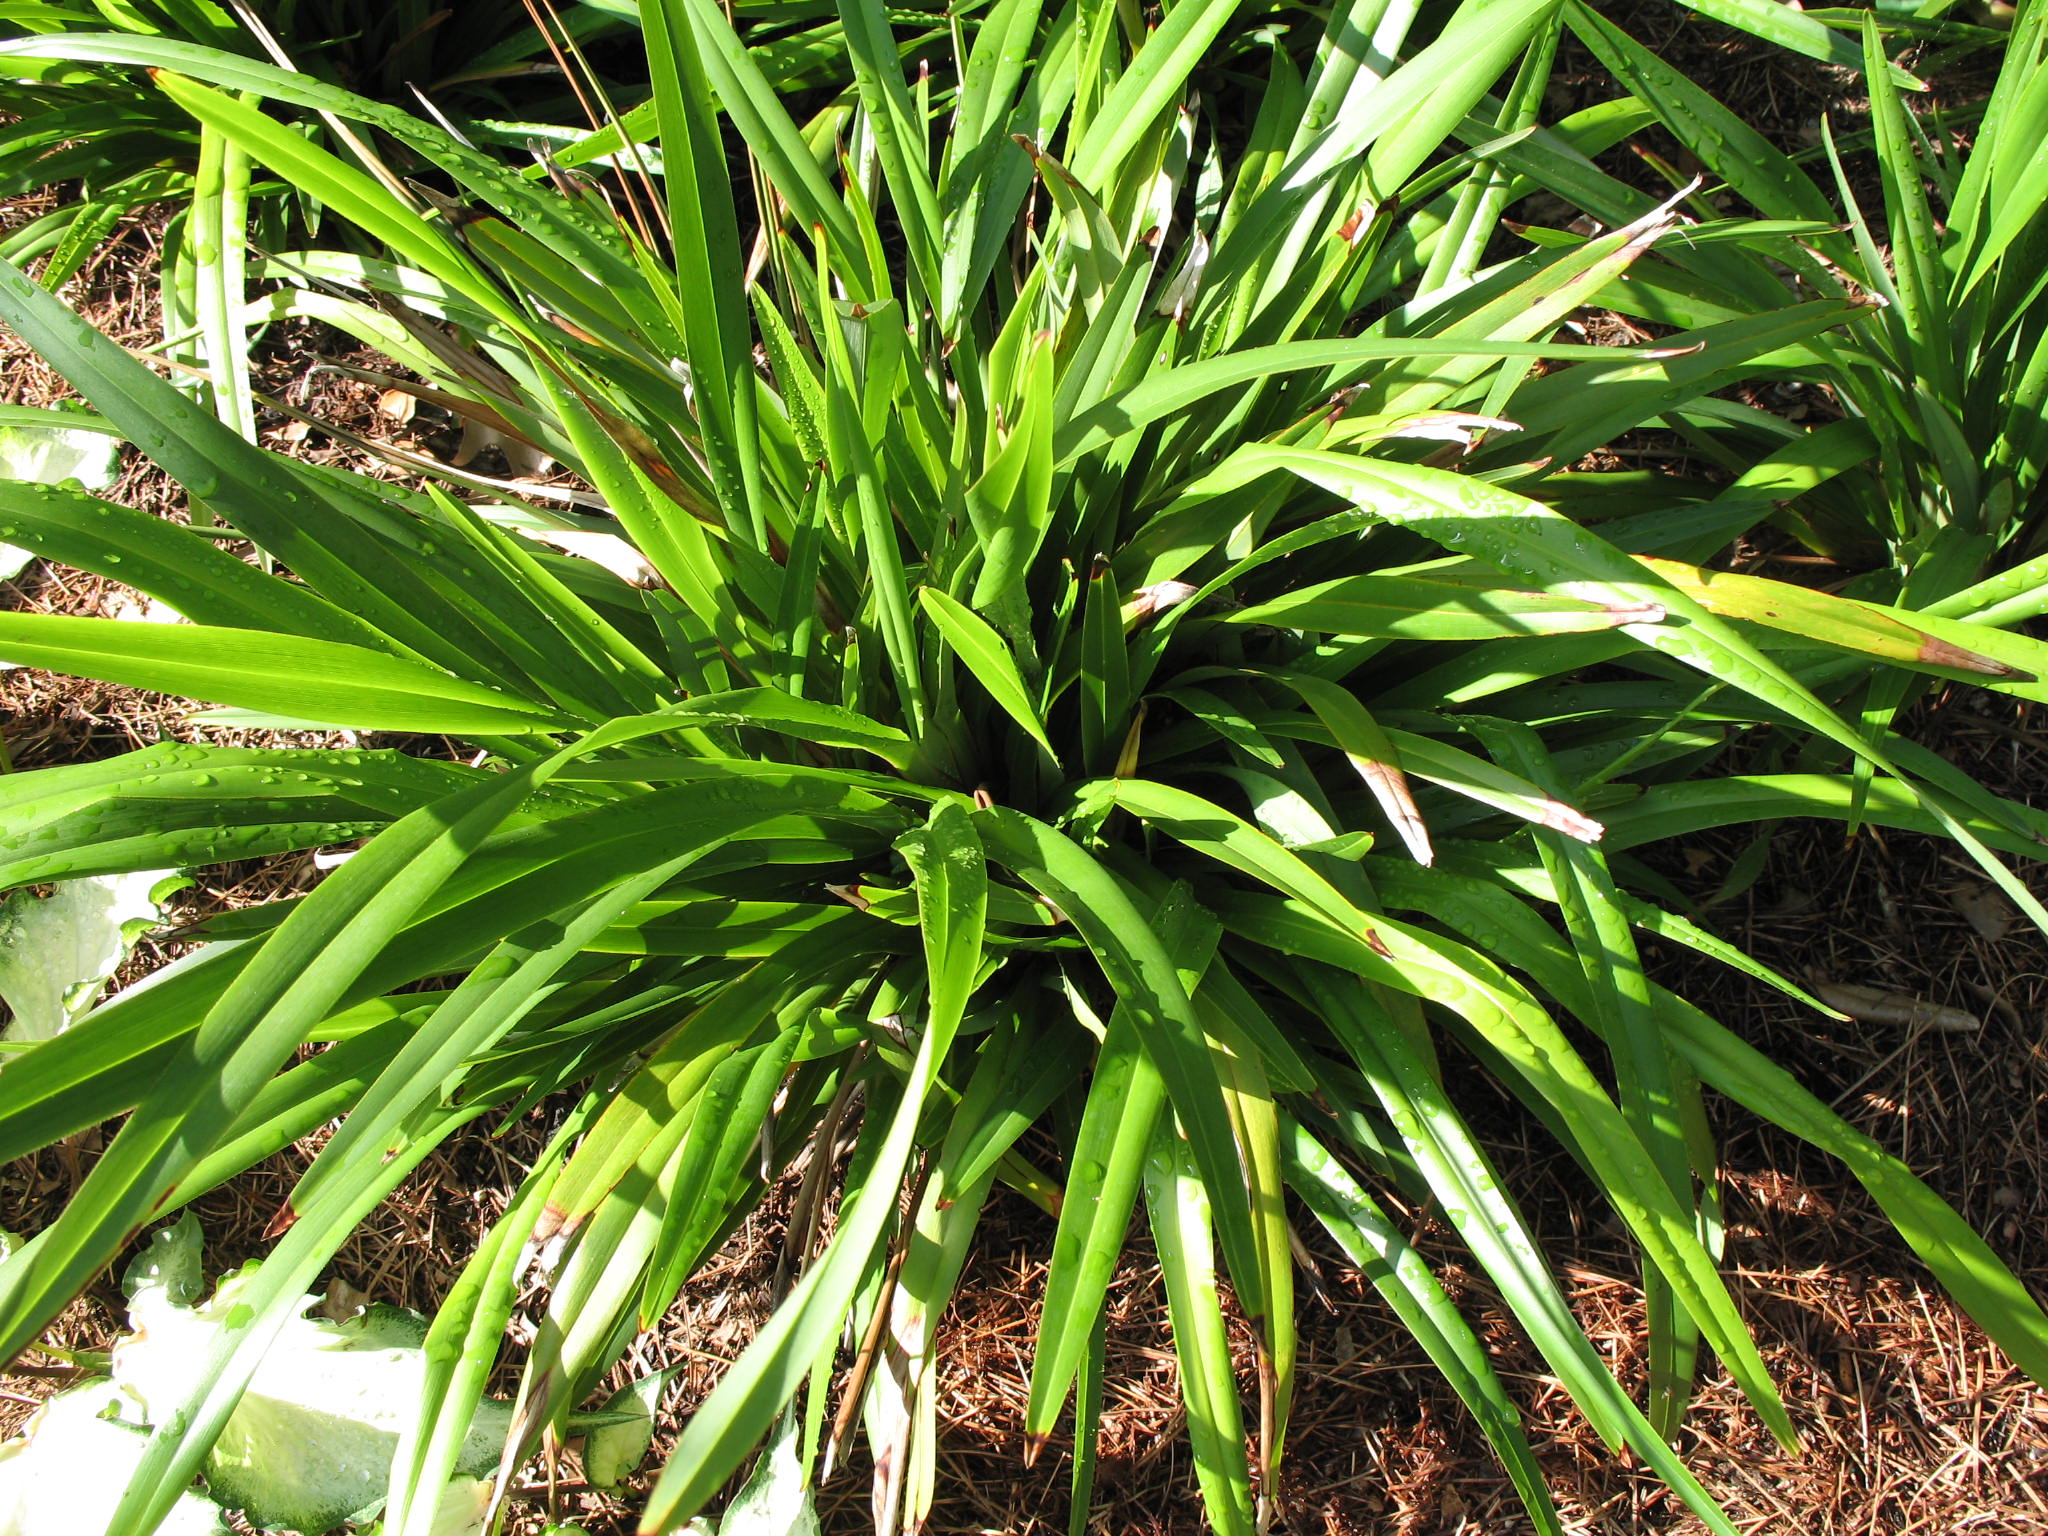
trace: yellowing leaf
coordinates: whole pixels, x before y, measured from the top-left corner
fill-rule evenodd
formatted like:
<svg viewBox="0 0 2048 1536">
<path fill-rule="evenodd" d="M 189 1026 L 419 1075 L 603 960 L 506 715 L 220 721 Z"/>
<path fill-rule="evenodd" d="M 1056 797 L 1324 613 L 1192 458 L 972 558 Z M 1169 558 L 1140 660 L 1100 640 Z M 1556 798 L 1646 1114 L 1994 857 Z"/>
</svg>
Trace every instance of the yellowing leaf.
<svg viewBox="0 0 2048 1536">
<path fill-rule="evenodd" d="M 1968 671 L 2000 679 L 2022 679 L 2021 670 L 1846 599 L 1768 579 L 1709 570 L 1662 558 L 1635 556 L 1638 561 L 1710 611 L 1724 617 L 1746 620 L 1824 644 L 1913 665 Z"/>
</svg>

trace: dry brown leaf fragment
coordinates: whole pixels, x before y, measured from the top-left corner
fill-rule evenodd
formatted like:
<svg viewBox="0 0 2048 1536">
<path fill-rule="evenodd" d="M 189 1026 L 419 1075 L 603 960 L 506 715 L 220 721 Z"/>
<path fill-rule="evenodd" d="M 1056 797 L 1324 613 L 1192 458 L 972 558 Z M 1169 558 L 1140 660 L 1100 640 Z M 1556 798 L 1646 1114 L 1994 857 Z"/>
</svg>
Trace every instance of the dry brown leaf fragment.
<svg viewBox="0 0 2048 1536">
<path fill-rule="evenodd" d="M 336 1276 L 331 1279 L 320 1301 L 311 1309 L 312 1315 L 336 1323 L 347 1322 L 361 1315 L 371 1303 L 371 1297 Z"/>
<path fill-rule="evenodd" d="M 1855 984 L 1825 983 L 1815 986 L 1815 995 L 1832 1007 L 1860 1022 L 1911 1028 L 1958 1032 L 1976 1031 L 1982 1027 L 1978 1016 L 1960 1009 L 1876 987 Z"/>
<path fill-rule="evenodd" d="M 2004 895 L 1991 886 L 1979 884 L 1950 891 L 1948 901 L 1979 935 L 1990 941 L 1998 941 L 2006 936 L 2017 916 L 2015 909 Z"/>
</svg>

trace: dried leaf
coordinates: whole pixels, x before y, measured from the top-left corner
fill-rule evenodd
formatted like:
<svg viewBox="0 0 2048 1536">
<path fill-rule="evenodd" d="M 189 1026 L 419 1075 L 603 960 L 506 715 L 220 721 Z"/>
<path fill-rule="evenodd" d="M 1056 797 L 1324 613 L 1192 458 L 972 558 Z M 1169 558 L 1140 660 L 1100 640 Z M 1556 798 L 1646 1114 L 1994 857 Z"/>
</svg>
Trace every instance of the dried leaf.
<svg viewBox="0 0 2048 1536">
<path fill-rule="evenodd" d="M 2005 937 L 2016 919 L 2016 911 L 2004 895 L 1989 885 L 1977 884 L 1949 893 L 1949 901 L 1958 913 L 1964 917 L 1974 931 L 1987 940 L 1996 941 Z"/>
<path fill-rule="evenodd" d="M 1858 1021 L 1909 1028 L 1961 1032 L 1977 1031 L 1981 1026 L 1979 1017 L 1966 1011 L 1874 987 L 1851 984 L 1821 983 L 1814 988 L 1815 994 L 1828 1005 Z"/>
<path fill-rule="evenodd" d="M 1416 861 L 1425 866 L 1433 864 L 1434 852 L 1427 829 L 1402 770 L 1394 764 L 1375 760 L 1356 753 L 1346 753 L 1347 757 L 1358 772 Z M 1546 824 L 1556 825 L 1569 833 L 1574 829 L 1546 819 Z"/>
</svg>

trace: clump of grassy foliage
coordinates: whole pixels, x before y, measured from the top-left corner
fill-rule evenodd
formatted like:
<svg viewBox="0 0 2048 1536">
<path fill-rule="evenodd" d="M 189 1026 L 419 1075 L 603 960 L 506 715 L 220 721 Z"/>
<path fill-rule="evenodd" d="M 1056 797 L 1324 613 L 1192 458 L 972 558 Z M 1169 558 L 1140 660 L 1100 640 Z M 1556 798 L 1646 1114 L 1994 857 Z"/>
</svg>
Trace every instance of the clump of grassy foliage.
<svg viewBox="0 0 2048 1536">
<path fill-rule="evenodd" d="M 153 86 L 224 146 L 316 198 L 379 253 L 283 252 L 265 268 L 426 375 L 450 409 L 572 466 L 586 488 L 566 511 L 394 485 L 280 458 L 108 342 L 12 267 L 0 268 L 0 311 L 117 428 L 282 569 L 265 575 L 202 536 L 63 488 L 0 488 L 0 537 L 162 597 L 188 627 L 0 614 L 0 656 L 226 705 L 237 717 L 455 735 L 483 756 L 474 768 L 380 752 L 162 748 L 1 780 L 0 886 L 364 841 L 312 893 L 216 922 L 201 952 L 6 1065 L 0 1157 L 128 1115 L 67 1212 L 0 1268 L 0 1354 L 19 1352 L 143 1225 L 329 1120 L 340 1123 L 292 1195 L 290 1227 L 154 1434 L 117 1518 L 146 1530 L 196 1473 L 265 1349 L 350 1229 L 446 1137 L 565 1092 L 575 1106 L 431 1324 L 421 1414 L 393 1463 L 387 1529 L 428 1530 L 537 1239 L 552 1282 L 505 1464 L 570 1415 L 775 1180 L 805 1165 L 807 1212 L 837 1180 L 838 1219 L 760 1335 L 685 1427 L 647 1506 L 650 1532 L 701 1510 L 786 1414 L 815 1452 L 843 1339 L 863 1343 L 845 1387 L 874 1443 L 881 1525 L 914 1530 L 934 1495 L 931 1335 L 998 1183 L 1059 1216 L 1026 1423 L 1037 1444 L 1077 1405 L 1076 1522 L 1086 1521 L 1105 1285 L 1141 1206 L 1161 1257 L 1203 1504 L 1219 1532 L 1258 1528 L 1294 1395 L 1293 1222 L 1305 1212 L 1364 1270 L 1481 1422 L 1543 1531 L 1562 1527 L 1506 1387 L 1379 1197 L 1432 1199 L 1593 1425 L 1652 1467 L 1713 1530 L 1732 1528 L 1671 1448 L 1705 1346 L 1787 1444 L 1792 1426 L 1724 1278 L 1709 1088 L 1842 1158 L 1943 1282 L 2025 1369 L 2048 1380 L 2048 1319 L 1957 1215 L 1784 1072 L 1644 972 L 1638 933 L 1693 946 L 1822 1005 L 1632 888 L 1628 847 L 1699 826 L 1810 813 L 1947 829 L 2046 921 L 1992 850 L 2036 854 L 2042 818 L 1926 768 L 1886 732 L 1845 722 L 1800 677 L 1815 652 L 2038 697 L 2041 646 L 1997 632 L 1958 640 L 1867 604 L 1696 567 L 1752 499 L 1592 523 L 1580 480 L 1526 460 L 1471 474 L 1457 447 L 1512 428 L 1555 464 L 1856 320 L 1855 297 L 1780 304 L 1623 354 L 1548 341 L 1561 320 L 1678 234 L 1675 207 L 1643 206 L 1598 239 L 1487 260 L 1533 156 L 1611 132 L 1611 113 L 1536 130 L 1564 8 L 1549 0 L 1467 0 L 1423 27 L 1409 7 L 1362 4 L 1244 35 L 1237 7 L 990 4 L 906 70 L 880 4 L 842 6 L 853 90 L 801 125 L 713 0 L 644 6 L 661 173 L 608 184 L 511 171 L 430 122 L 271 65 L 162 38 L 65 38 L 71 56 L 158 69 Z M 1642 1406 L 1606 1370 L 1446 1082 L 1494 1073 L 1584 1167 L 1640 1246 L 1653 1371 Z M 1711 776 L 1727 730 L 1794 722 L 1841 747 L 1864 775 Z M 312 142 L 256 102 L 375 129 L 445 178 L 431 209 L 400 179 Z M 517 526 L 624 539 L 653 572 L 644 586 L 518 537 Z M 1241 1402 L 1216 1291 L 1225 1277 L 1257 1336 L 1257 1403 Z M 1219 48 L 1258 86 L 1249 113 L 1195 89 Z M 1699 249 L 1775 249 L 1776 229 L 1731 226 Z M 652 173 L 632 126 L 585 146 Z M 1054 1167 L 1018 1150 L 1034 1124 L 1057 1138 Z M 1576 682 L 1589 657 L 1625 680 Z"/>
</svg>

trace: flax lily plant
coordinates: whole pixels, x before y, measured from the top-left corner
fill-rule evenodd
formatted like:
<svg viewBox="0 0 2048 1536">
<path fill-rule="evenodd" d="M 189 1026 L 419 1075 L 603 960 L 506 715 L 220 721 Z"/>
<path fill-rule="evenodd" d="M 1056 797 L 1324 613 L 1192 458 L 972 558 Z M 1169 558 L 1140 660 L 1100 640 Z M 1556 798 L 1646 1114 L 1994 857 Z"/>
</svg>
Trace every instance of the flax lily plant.
<svg viewBox="0 0 2048 1536">
<path fill-rule="evenodd" d="M 1638 272 L 1604 296 L 1624 313 L 1689 328 L 1777 307 L 1788 297 L 1865 297 L 1869 308 L 1851 326 L 1771 358 L 1768 374 L 1825 384 L 1847 416 L 1806 451 L 1810 466 L 1840 480 L 1793 511 L 1791 525 L 1824 549 L 1851 557 L 1877 549 L 1890 558 L 1908 601 L 1944 602 L 1987 572 L 2043 553 L 2048 323 L 2040 301 L 2048 236 L 2048 175 L 2036 150 L 2048 125 L 2048 12 L 2036 2 L 2017 6 L 1990 97 L 1952 116 L 1913 112 L 1875 14 L 1855 14 L 1871 95 L 1867 123 L 1822 121 L 1817 150 L 1788 155 L 1609 19 L 1573 0 L 1566 21 L 1632 96 L 1634 123 L 1617 123 L 1617 138 L 1648 121 L 1670 131 L 1718 183 L 1708 191 L 1724 209 L 1747 204 L 1778 240 L 1688 255 L 1682 274 L 1667 265 Z M 1812 433 L 1738 408 L 1694 407 L 1684 425 L 1725 462 Z M 1582 165 L 1567 172 L 1562 158 L 1550 162 L 1558 185 L 1605 217 L 1624 222 L 1651 201 Z M 1851 174 L 1874 161 L 1875 184 Z M 1702 208 L 1714 228 L 1737 222 Z M 1876 474 L 1849 473 L 1872 458 Z"/>
<path fill-rule="evenodd" d="M 263 267 L 333 319 L 382 340 L 451 409 L 574 469 L 572 500 L 548 506 L 453 472 L 414 491 L 266 453 L 6 267 L 0 311 L 102 414 L 284 573 L 264 574 L 202 535 L 65 489 L 0 489 L 0 538 L 161 596 L 188 626 L 0 614 L 0 656 L 293 721 L 466 739 L 473 768 L 383 750 L 262 751 L 176 746 L 5 778 L 4 885 L 362 842 L 311 894 L 216 920 L 198 953 L 4 1066 L 0 1156 L 128 1115 L 64 1215 L 0 1267 L 0 1354 L 20 1352 L 146 1223 L 337 1118 L 187 1403 L 160 1418 L 117 1525 L 147 1531 L 196 1472 L 264 1348 L 347 1234 L 445 1138 L 550 1098 L 574 1107 L 433 1321 L 422 1419 L 395 1459 L 386 1529 L 426 1532 L 537 1244 L 550 1285 L 504 1468 L 568 1419 L 771 1185 L 802 1167 L 807 1212 L 836 1184 L 837 1220 L 799 1222 L 793 1286 L 680 1436 L 646 1504 L 644 1530 L 674 1530 L 710 1502 L 780 1419 L 820 1458 L 866 1424 L 881 1530 L 918 1530 L 935 1493 L 934 1331 L 998 1184 L 1058 1215 L 1025 1424 L 1034 1451 L 1074 1412 L 1075 1530 L 1089 1508 L 1105 1288 L 1141 1206 L 1163 1267 L 1201 1496 L 1219 1532 L 1263 1524 L 1294 1398 L 1296 1241 L 1327 1242 L 1365 1273 L 1481 1422 L 1542 1531 L 1563 1528 L 1507 1387 L 1404 1233 L 1400 1210 L 1432 1198 L 1593 1425 L 1655 1469 L 1713 1530 L 1732 1529 L 1672 1448 L 1704 1344 L 1788 1444 L 1792 1426 L 1724 1278 L 1708 1088 L 1843 1158 L 1937 1275 L 2025 1370 L 2048 1380 L 2048 1318 L 1949 1207 L 1768 1060 L 1644 973 L 1638 932 L 1696 947 L 1804 997 L 1698 927 L 1629 894 L 1625 849 L 1663 834 L 1756 817 L 1847 814 L 1847 778 L 1692 779 L 1730 727 L 1795 719 L 1871 764 L 1867 815 L 2031 856 L 2044 818 L 1922 771 L 1829 713 L 1778 654 L 1797 645 L 2037 697 L 2040 646 L 2000 634 L 1983 650 L 1850 600 L 1701 573 L 1651 520 L 1586 525 L 1456 464 L 1457 443 L 1516 420 L 1525 388 L 1547 435 L 1615 431 L 1856 315 L 1836 299 L 1626 356 L 1549 341 L 1563 317 L 1677 231 L 1668 207 L 1578 247 L 1482 266 L 1559 32 L 1556 0 L 1472 0 L 1424 33 L 1407 6 L 1339 5 L 1321 34 L 1230 35 L 1257 11 L 998 1 L 907 70 L 879 3 L 843 5 L 853 96 L 799 126 L 712 0 L 647 0 L 655 109 L 645 131 L 662 183 L 513 173 L 434 126 L 291 72 L 169 41 L 67 37 L 70 54 L 151 68 L 164 95 L 266 172 L 309 190 L 383 254 L 277 253 Z M 1597 1184 L 1640 1245 L 1653 1370 L 1640 1405 L 1605 1368 L 1446 1081 L 1475 1062 L 1523 1099 Z M 372 128 L 439 169 L 434 206 L 296 133 L 257 102 Z M 509 531 L 622 539 L 648 567 L 639 584 Z M 1261 87 L 1249 119 L 1220 116 L 1194 83 L 1219 47 Z M 1241 1399 L 1216 1287 L 1226 1279 L 1256 1338 L 1256 1395 Z M 1586 635 L 1612 646 L 1635 681 L 1569 683 Z M 1592 369 L 1586 420 L 1551 385 Z"/>
<path fill-rule="evenodd" d="M 1951 7 L 1927 6 L 1912 20 L 1843 11 L 1832 18 L 1861 49 L 1871 106 L 1866 123 L 1823 121 L 1816 151 L 1788 155 L 1596 9 L 1574 1 L 1565 11 L 1568 25 L 1632 96 L 1594 147 L 1607 147 L 1654 123 L 1674 136 L 1719 185 L 1700 190 L 1701 231 L 1775 231 L 1775 240 L 1703 244 L 1670 261 L 1645 262 L 1603 293 L 1601 304 L 1662 326 L 1743 326 L 1794 298 L 1864 300 L 1865 310 L 1845 328 L 1795 343 L 1760 361 L 1759 376 L 1817 387 L 1832 419 L 1805 426 L 1725 400 L 1687 400 L 1662 415 L 1708 459 L 1741 477 L 1736 495 L 1848 570 L 1853 594 L 1940 622 L 2010 626 L 2048 610 L 2048 308 L 2041 303 L 2048 242 L 2048 173 L 2037 148 L 2048 133 L 2048 8 L 2033 2 L 2015 7 L 2008 36 L 1933 18 Z M 1910 42 L 1930 36 L 2003 51 L 1989 98 L 1949 113 L 1914 111 L 1913 81 L 1890 60 L 1896 26 Z M 1540 134 L 1516 150 L 1522 169 L 1604 219 L 1635 219 L 1652 202 Z M 1907 677 L 1819 663 L 1807 679 L 1875 737 L 1920 689 Z M 1569 245 L 1575 237 L 1537 229 L 1531 237 Z M 1755 216 L 1738 220 L 1719 211 L 1745 205 Z"/>
<path fill-rule="evenodd" d="M 164 287 L 172 330 L 191 326 L 185 232 L 194 204 L 203 211 L 224 172 L 208 162 L 221 152 L 196 125 L 134 79 L 63 52 L 62 39 L 119 29 L 134 36 L 186 42 L 259 58 L 287 56 L 316 76 L 384 101 L 426 102 L 484 133 L 476 119 L 559 118 L 567 88 L 549 58 L 630 25 L 620 10 L 573 3 L 542 33 L 521 0 L 470 0 L 451 7 L 404 0 L 367 12 L 318 0 L 293 0 L 264 8 L 268 20 L 256 21 L 248 8 L 206 0 L 125 1 L 38 0 L 0 8 L 0 38 L 26 40 L 46 51 L 0 70 L 0 108 L 11 120 L 0 128 L 0 187 L 14 197 L 57 185 L 76 192 L 9 234 L 0 250 L 17 262 L 48 254 L 40 275 L 53 287 L 73 274 L 134 210 L 159 201 L 183 205 L 170 224 Z M 290 227 L 293 217 L 317 222 L 317 209 L 274 178 L 248 176 L 247 167 L 231 159 L 225 180 L 243 204 L 236 235 L 253 213 L 266 233 Z"/>
</svg>

